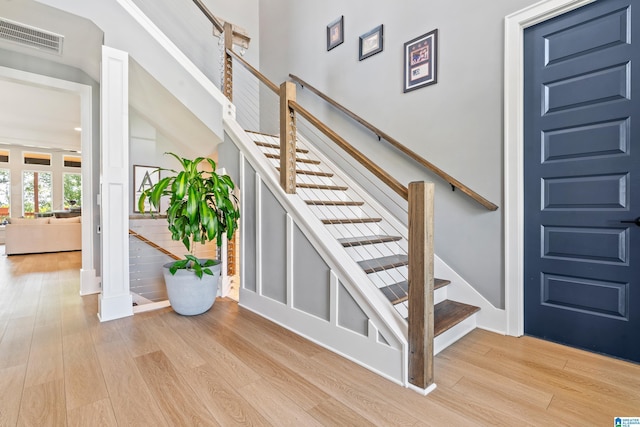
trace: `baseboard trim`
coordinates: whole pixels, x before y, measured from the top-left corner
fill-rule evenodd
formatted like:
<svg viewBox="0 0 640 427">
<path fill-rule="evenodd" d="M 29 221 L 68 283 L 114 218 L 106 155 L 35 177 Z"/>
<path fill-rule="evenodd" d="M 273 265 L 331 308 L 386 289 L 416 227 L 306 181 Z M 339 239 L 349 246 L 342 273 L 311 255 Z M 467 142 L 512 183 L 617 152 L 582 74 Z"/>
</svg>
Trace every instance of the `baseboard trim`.
<svg viewBox="0 0 640 427">
<path fill-rule="evenodd" d="M 163 301 L 146 303 L 144 304 L 139 304 L 133 307 L 133 315 L 137 314 L 169 307 L 171 306 L 168 300 Z"/>
<path fill-rule="evenodd" d="M 414 385 L 409 383 L 407 386 L 407 388 L 424 396 L 428 395 L 429 394 L 437 388 L 437 387 L 436 383 L 434 383 L 429 386 L 425 389 L 415 386 Z"/>
</svg>

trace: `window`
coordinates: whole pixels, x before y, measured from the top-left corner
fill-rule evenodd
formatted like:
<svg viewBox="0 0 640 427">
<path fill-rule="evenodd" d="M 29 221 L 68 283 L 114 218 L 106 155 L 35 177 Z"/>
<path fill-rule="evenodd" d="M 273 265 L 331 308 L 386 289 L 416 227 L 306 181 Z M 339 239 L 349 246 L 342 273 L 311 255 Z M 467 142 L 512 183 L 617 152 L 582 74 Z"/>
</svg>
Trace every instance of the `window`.
<svg viewBox="0 0 640 427">
<path fill-rule="evenodd" d="M 40 214 L 47 213 L 52 211 L 52 176 L 50 172 L 23 171 L 23 215 L 26 217 L 34 217 Z"/>
<path fill-rule="evenodd" d="M 63 163 L 64 167 L 69 167 L 80 168 L 81 166 L 81 157 L 77 156 L 65 155 L 63 157 Z"/>
<path fill-rule="evenodd" d="M 81 206 L 81 198 L 82 194 L 81 191 L 82 185 L 81 174 L 64 173 L 63 178 L 63 189 L 64 205 L 64 209 L 69 210 L 70 208 L 79 207 Z"/>
<path fill-rule="evenodd" d="M 10 182 L 10 171 L 5 169 L 0 169 L 0 224 L 5 224 L 10 215 L 10 191 L 11 187 Z"/>
<path fill-rule="evenodd" d="M 0 149 L 0 163 L 8 163 L 9 161 L 9 150 Z"/>
<path fill-rule="evenodd" d="M 51 154 L 45 153 L 24 152 L 23 155 L 24 160 L 24 164 L 37 165 L 42 165 L 51 166 Z"/>
</svg>

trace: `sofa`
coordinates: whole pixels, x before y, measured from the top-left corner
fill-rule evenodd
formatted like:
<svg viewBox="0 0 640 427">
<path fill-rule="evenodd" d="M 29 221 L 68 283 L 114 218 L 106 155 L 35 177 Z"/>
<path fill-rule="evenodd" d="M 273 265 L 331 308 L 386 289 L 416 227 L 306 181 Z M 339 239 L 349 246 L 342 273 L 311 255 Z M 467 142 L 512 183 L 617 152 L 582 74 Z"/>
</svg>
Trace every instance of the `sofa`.
<svg viewBox="0 0 640 427">
<path fill-rule="evenodd" d="M 5 230 L 5 253 L 8 255 L 38 253 L 69 251 L 77 251 L 82 249 L 81 216 L 67 218 L 57 218 L 53 217 L 29 219 L 21 218 L 10 218 Z"/>
</svg>

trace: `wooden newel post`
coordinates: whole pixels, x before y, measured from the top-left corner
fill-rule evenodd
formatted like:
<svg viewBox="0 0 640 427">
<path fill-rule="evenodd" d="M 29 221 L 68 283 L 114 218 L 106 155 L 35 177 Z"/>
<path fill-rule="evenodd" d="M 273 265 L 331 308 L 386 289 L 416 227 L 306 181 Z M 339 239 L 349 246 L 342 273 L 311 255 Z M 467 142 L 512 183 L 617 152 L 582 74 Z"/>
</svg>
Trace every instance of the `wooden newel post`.
<svg viewBox="0 0 640 427">
<path fill-rule="evenodd" d="M 294 111 L 289 106 L 289 101 L 296 101 L 296 85 L 292 82 L 284 82 L 280 87 L 280 183 L 285 192 L 291 194 L 296 194 L 296 120 Z"/>
<path fill-rule="evenodd" d="M 224 52 L 223 59 L 224 57 L 223 72 L 223 93 L 232 103 L 233 99 L 233 66 L 232 57 L 227 52 L 227 50 L 232 51 L 233 49 L 233 25 L 225 21 L 224 28 Z"/>
<path fill-rule="evenodd" d="M 414 182 L 409 184 L 408 199 L 409 210 L 408 227 L 409 242 L 408 255 L 409 259 L 408 286 L 409 309 L 408 318 L 409 357 L 408 366 L 410 383 L 417 387 L 424 389 L 428 388 L 434 381 L 433 359 L 434 319 L 434 306 L 433 302 L 434 282 L 434 253 L 433 249 L 434 213 L 434 183 Z"/>
</svg>

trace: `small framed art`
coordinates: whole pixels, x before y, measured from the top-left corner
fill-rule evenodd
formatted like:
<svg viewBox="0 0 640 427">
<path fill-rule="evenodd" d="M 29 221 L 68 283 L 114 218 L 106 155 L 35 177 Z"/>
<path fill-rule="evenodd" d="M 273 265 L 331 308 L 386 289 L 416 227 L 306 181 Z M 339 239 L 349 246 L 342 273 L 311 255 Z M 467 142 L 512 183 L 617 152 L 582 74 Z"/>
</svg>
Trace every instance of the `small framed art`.
<svg viewBox="0 0 640 427">
<path fill-rule="evenodd" d="M 405 93 L 422 87 L 437 83 L 438 30 L 436 29 L 404 44 L 404 86 L 403 90 Z"/>
<path fill-rule="evenodd" d="M 343 16 L 330 23 L 327 27 L 327 52 L 344 42 L 344 16 Z"/>
<path fill-rule="evenodd" d="M 142 192 L 159 182 L 160 176 L 159 167 L 149 166 L 134 165 L 134 191 L 133 212 L 140 213 L 138 206 L 138 201 Z M 147 198 L 145 202 L 145 212 L 158 212 L 157 208 L 153 210 Z"/>
<path fill-rule="evenodd" d="M 362 60 L 378 53 L 383 50 L 383 25 L 381 25 L 360 36 L 359 41 L 359 60 Z"/>
</svg>

